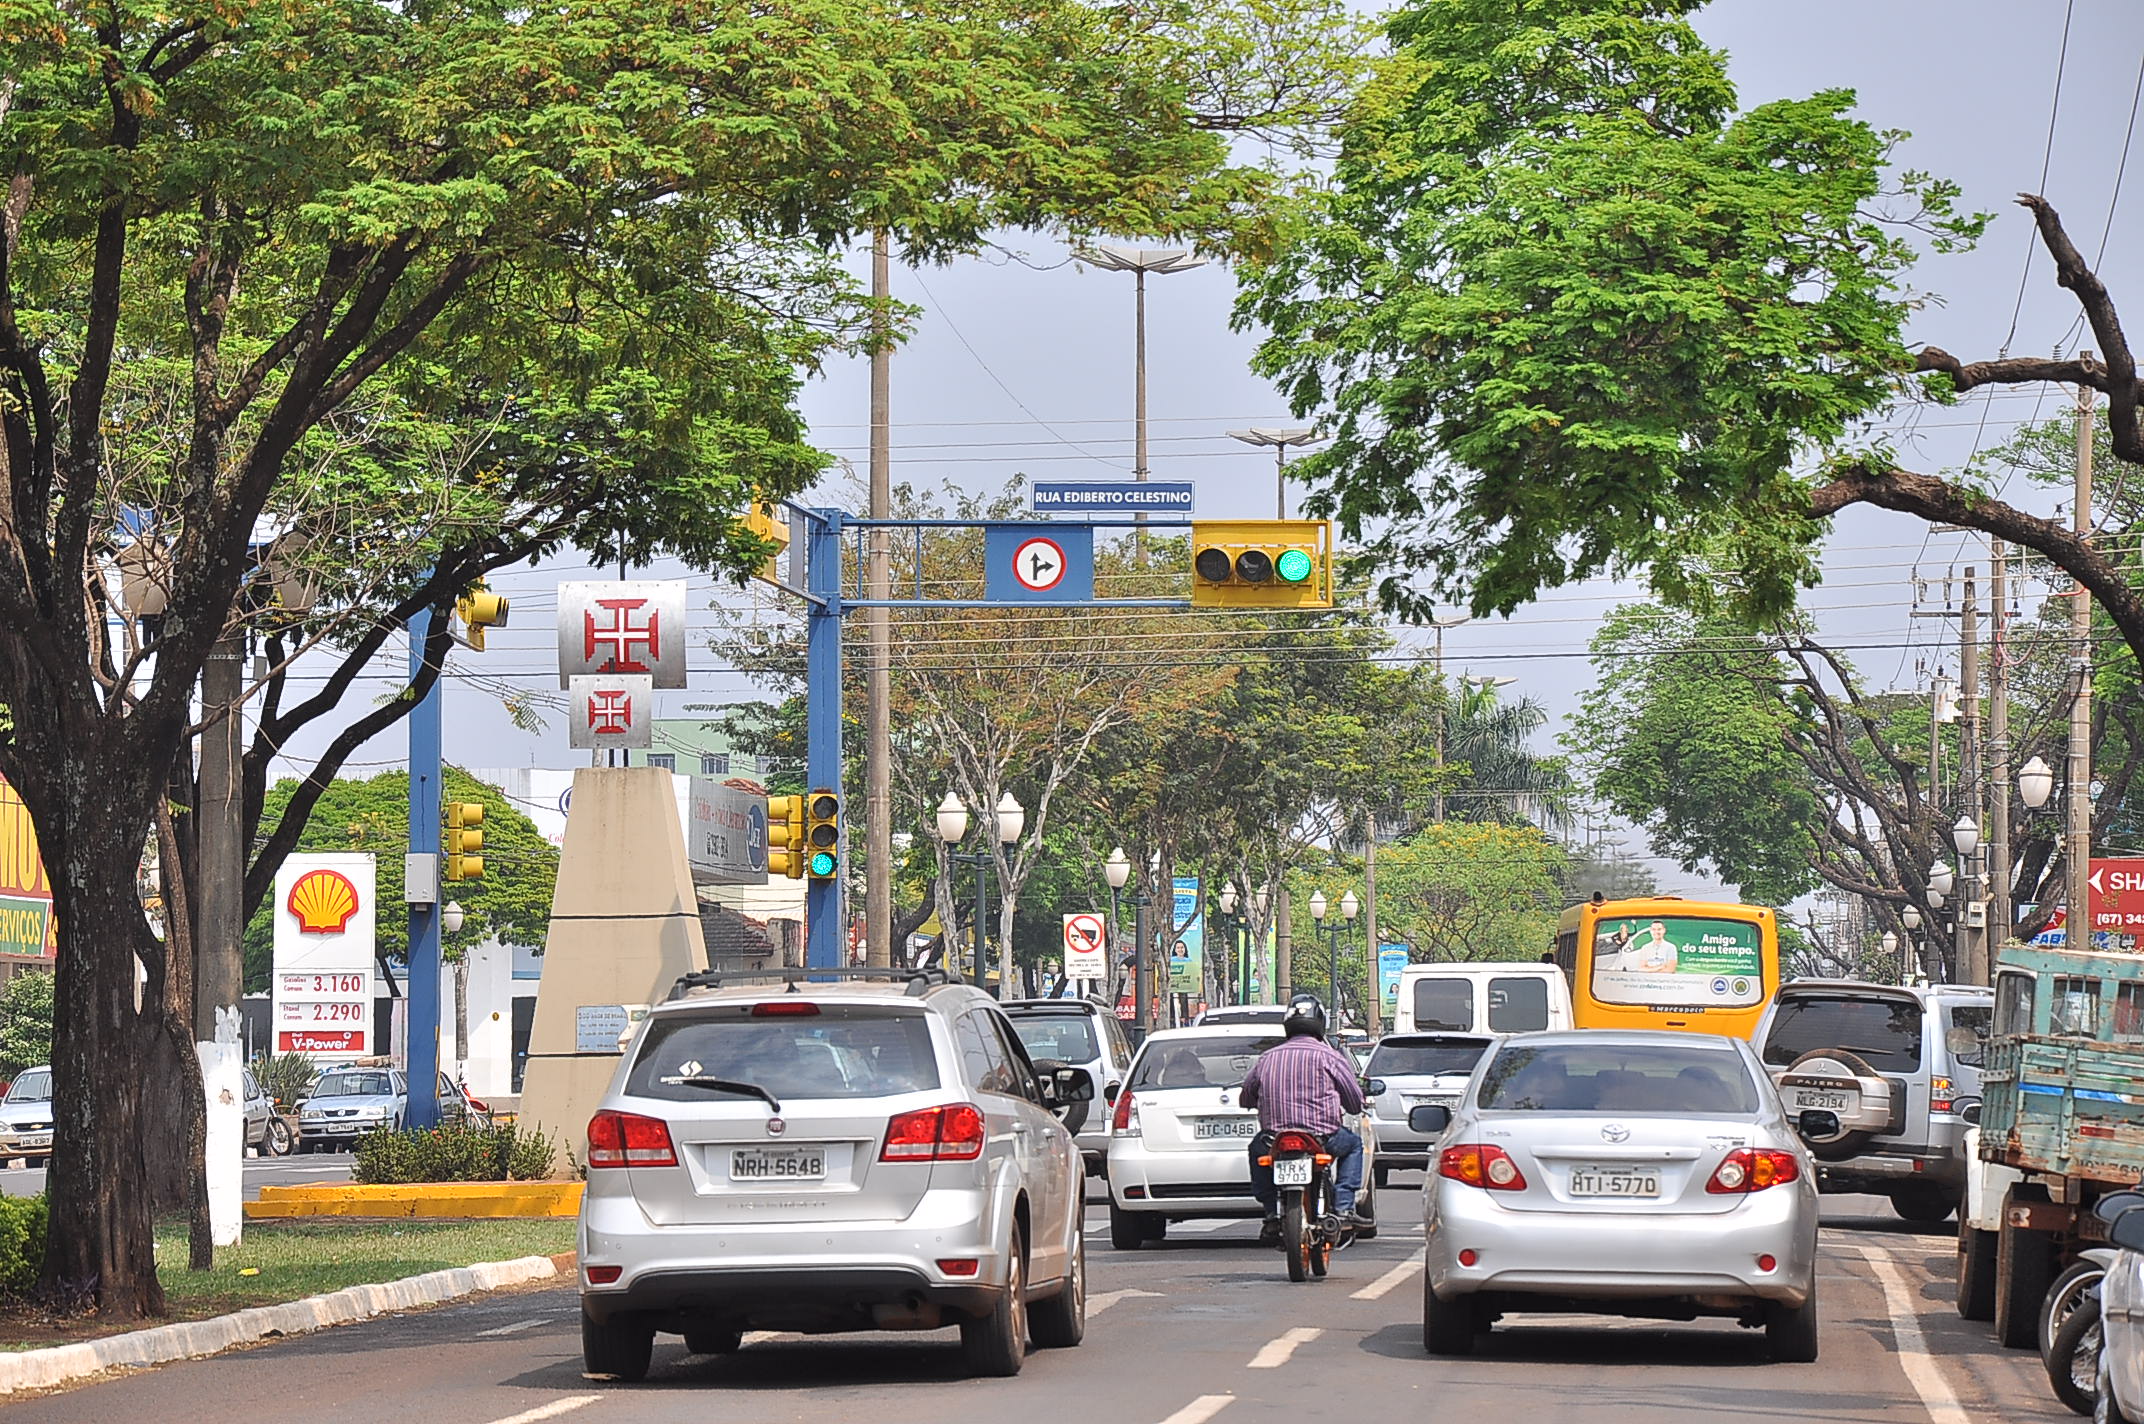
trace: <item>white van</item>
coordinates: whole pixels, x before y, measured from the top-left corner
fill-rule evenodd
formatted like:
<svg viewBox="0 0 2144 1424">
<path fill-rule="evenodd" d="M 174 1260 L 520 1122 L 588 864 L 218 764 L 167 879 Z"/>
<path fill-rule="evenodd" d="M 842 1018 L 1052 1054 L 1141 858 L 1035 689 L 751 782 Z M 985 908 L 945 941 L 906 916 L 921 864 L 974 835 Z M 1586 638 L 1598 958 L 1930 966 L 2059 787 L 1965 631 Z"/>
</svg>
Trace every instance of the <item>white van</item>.
<svg viewBox="0 0 2144 1424">
<path fill-rule="evenodd" d="M 1573 1028 L 1573 1010 L 1568 981 L 1554 963 L 1523 962 L 1463 962 L 1410 965 L 1401 971 L 1392 1031 L 1396 1033 L 1438 1032 L 1504 1034 Z"/>
</svg>

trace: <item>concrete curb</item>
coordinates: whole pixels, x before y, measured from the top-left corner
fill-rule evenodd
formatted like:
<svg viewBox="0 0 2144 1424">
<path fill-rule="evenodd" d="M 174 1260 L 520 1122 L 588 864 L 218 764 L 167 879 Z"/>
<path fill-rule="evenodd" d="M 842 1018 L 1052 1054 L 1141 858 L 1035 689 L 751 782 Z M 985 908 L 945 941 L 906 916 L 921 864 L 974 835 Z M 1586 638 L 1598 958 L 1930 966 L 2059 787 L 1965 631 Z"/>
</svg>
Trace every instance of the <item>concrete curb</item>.
<svg viewBox="0 0 2144 1424">
<path fill-rule="evenodd" d="M 579 1182 L 510 1181 L 497 1182 L 373 1185 L 326 1183 L 297 1186 L 264 1185 L 259 1201 L 244 1203 L 244 1216 L 250 1220 L 327 1216 L 383 1218 L 443 1217 L 460 1218 L 519 1218 L 572 1217 L 578 1215 L 585 1184 Z"/>
<path fill-rule="evenodd" d="M 552 1278 L 561 1272 L 551 1256 L 534 1256 L 437 1271 L 386 1283 L 354 1286 L 280 1305 L 257 1307 L 210 1319 L 173 1324 L 56 1347 L 0 1355 L 0 1395 L 58 1385 L 120 1366 L 146 1366 L 211 1355 L 241 1344 L 277 1336 L 294 1335 L 507 1286 Z"/>
</svg>

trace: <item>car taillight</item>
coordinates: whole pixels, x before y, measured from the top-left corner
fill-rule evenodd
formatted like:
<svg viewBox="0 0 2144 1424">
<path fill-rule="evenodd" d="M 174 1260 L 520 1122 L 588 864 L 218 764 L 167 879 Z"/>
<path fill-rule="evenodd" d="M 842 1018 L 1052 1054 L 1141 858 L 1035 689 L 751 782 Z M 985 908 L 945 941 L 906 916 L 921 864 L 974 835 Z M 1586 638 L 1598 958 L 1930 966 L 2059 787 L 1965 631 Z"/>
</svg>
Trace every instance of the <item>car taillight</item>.
<svg viewBox="0 0 2144 1424">
<path fill-rule="evenodd" d="M 1800 1174 L 1798 1161 L 1793 1153 L 1774 1149 L 1745 1149 L 1731 1151 L 1721 1162 L 1706 1187 L 1708 1194 L 1746 1194 L 1797 1180 Z"/>
<path fill-rule="evenodd" d="M 958 1103 L 928 1107 L 899 1114 L 890 1119 L 880 1160 L 890 1162 L 971 1161 L 980 1157 L 986 1132 L 982 1112 L 971 1104 Z"/>
<path fill-rule="evenodd" d="M 589 1122 L 589 1168 L 644 1167 L 676 1167 L 678 1162 L 666 1123 L 658 1118 L 604 1109 Z"/>
<path fill-rule="evenodd" d="M 1492 1144 L 1464 1144 L 1442 1149 L 1437 1171 L 1440 1177 L 1491 1190 L 1517 1191 L 1526 1189 L 1527 1183 L 1516 1164 L 1503 1149 Z"/>
<path fill-rule="evenodd" d="M 1932 1075 L 1930 1081 L 1930 1111 L 1940 1113 L 1950 1113 L 1954 1111 L 1954 1090 L 1952 1081 L 1948 1076 Z"/>
<path fill-rule="evenodd" d="M 1134 1095 L 1127 1086 L 1119 1091 L 1114 1107 L 1111 1124 L 1113 1132 L 1131 1134 L 1136 1132 L 1134 1125 Z"/>
<path fill-rule="evenodd" d="M 753 1017 L 797 1016 L 818 1016 L 822 1010 L 815 1002 L 792 999 L 781 999 L 755 1004 L 752 1010 Z"/>
</svg>

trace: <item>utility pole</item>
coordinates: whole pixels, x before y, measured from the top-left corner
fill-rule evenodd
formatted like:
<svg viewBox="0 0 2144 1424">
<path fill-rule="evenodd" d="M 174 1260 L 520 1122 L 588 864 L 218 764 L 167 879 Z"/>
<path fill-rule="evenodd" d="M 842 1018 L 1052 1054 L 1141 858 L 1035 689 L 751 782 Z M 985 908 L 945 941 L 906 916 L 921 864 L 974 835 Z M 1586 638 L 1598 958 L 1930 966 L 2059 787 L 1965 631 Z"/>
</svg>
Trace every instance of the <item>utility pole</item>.
<svg viewBox="0 0 2144 1424">
<path fill-rule="evenodd" d="M 2091 822 L 2091 767 L 2090 740 L 2092 684 L 2091 607 L 2089 595 L 2080 581 L 2071 596 L 2072 671 L 2075 682 L 2071 711 L 2067 765 L 2068 782 L 2066 860 L 2066 937 L 2071 949 L 2090 949 L 2088 884 Z M 2073 530 L 2080 541 L 2089 541 L 2091 532 L 2094 393 L 2089 386 L 2079 386 Z M 2090 353 L 2080 351 L 2079 360 L 2089 359 Z"/>
<path fill-rule="evenodd" d="M 867 965 L 884 967 L 893 963 L 891 879 L 893 874 L 890 763 L 890 608 L 875 606 L 865 609 L 868 654 L 866 736 L 865 944 Z M 874 520 L 890 519 L 890 324 L 886 307 L 890 300 L 889 236 L 883 228 L 874 234 L 872 253 L 873 338 L 870 379 L 869 515 Z M 867 597 L 875 601 L 890 599 L 889 530 L 875 527 L 870 530 L 866 568 Z"/>
<path fill-rule="evenodd" d="M 1368 1032 L 1374 1037 L 1381 1033 L 1381 1004 L 1382 990 L 1379 959 L 1379 943 L 1375 870 L 1377 843 L 1377 821 L 1374 811 L 1365 810 L 1365 917 L 1368 969 L 1365 1012 Z"/>
<path fill-rule="evenodd" d="M 2003 539 L 1990 540 L 1991 621 L 1988 678 L 1988 751 L 1991 767 L 1986 785 L 1988 814 L 1989 906 L 1988 924 L 1992 948 L 1985 963 L 1991 967 L 1994 953 L 2012 937 L 2015 921 L 2011 898 L 2010 803 L 2012 780 L 2009 723 L 2007 624 L 2008 615 L 2007 552 Z"/>
<path fill-rule="evenodd" d="M 1460 615 L 1447 619 L 1433 617 L 1429 620 L 1434 630 L 1434 653 L 1433 664 L 1440 698 L 1435 729 L 1435 769 L 1438 780 L 1434 793 L 1433 820 L 1441 824 L 1445 819 L 1446 809 L 1444 783 L 1446 736 L 1449 697 L 1443 681 L 1444 647 L 1443 636 L 1446 628 L 1455 627 L 1470 621 L 1472 615 Z"/>
<path fill-rule="evenodd" d="M 243 824 L 242 748 L 242 702 L 246 637 L 242 631 L 227 631 L 212 647 L 200 676 L 204 721 L 199 774 L 200 818 L 198 822 L 199 888 L 195 904 L 193 1024 L 198 1041 L 214 1040 L 216 1008 L 237 1006 L 243 998 L 242 899 L 247 856 Z"/>
<path fill-rule="evenodd" d="M 1980 661 L 1976 569 L 1968 567 L 1965 572 L 1960 622 L 1961 651 L 1960 678 L 1963 713 L 1959 757 L 1959 801 L 1961 816 L 1980 827 L 1983 814 L 1983 750 L 1980 738 Z M 1985 928 L 1977 931 L 1968 924 L 1972 908 L 1982 899 L 1982 883 L 1975 870 L 1984 851 L 1976 844 L 1973 855 L 1962 855 L 1959 870 L 1964 892 L 1955 919 L 1956 970 L 1961 983 L 1982 984 L 1988 983 Z"/>
</svg>

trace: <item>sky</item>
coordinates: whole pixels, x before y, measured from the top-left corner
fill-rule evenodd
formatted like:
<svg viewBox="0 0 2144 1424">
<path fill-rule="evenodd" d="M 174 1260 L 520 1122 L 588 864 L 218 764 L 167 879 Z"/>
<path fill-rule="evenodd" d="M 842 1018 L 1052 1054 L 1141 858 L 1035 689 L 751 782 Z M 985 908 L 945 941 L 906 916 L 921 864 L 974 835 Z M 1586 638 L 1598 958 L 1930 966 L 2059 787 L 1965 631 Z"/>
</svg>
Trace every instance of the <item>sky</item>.
<svg viewBox="0 0 2144 1424">
<path fill-rule="evenodd" d="M 2126 0 L 1973 0 L 1936 7 L 1832 0 L 1723 0 L 1696 15 L 1699 32 L 1727 50 L 1744 105 L 1836 87 L 1856 90 L 1860 114 L 1881 128 L 1904 130 L 1895 162 L 1958 180 L 1967 207 L 1997 214 L 1977 251 L 1923 259 L 1914 281 L 1933 295 L 1910 334 L 1968 359 L 2075 349 L 2076 303 L 2057 286 L 2014 194 L 2039 190 L 2059 209 L 2088 258 L 2109 233 L 2098 269 L 2118 302 L 2144 303 L 2144 255 L 2135 239 L 2144 209 L 2144 150 L 2132 181 L 2125 168 L 2144 60 L 2144 5 Z M 923 309 L 913 336 L 892 363 L 894 480 L 995 491 L 1015 475 L 1064 479 L 1125 477 L 1132 465 L 1132 277 L 1072 262 L 1062 241 L 1012 234 L 998 252 L 921 271 L 895 266 L 894 295 Z M 1214 264 L 1148 281 L 1150 463 L 1154 478 L 1195 480 L 1201 517 L 1269 516 L 1275 499 L 1273 454 L 1229 439 L 1231 428 L 1302 425 L 1248 365 L 1257 334 L 1230 331 L 1233 274 Z M 1913 614 L 1916 574 L 1940 603 L 1943 578 L 1986 565 L 1981 537 L 1938 533 L 1908 516 L 1858 508 L 1841 515 L 1825 548 L 1825 581 L 1804 600 L 1822 635 L 1845 646 L 1876 687 L 1924 687 L 1939 665 L 1955 669 L 1955 623 Z M 462 766 L 574 766 L 561 715 L 540 735 L 515 729 L 491 690 L 503 685 L 555 697 L 554 584 L 589 574 L 581 564 L 554 563 L 493 579 L 514 604 L 511 627 L 493 632 L 485 655 L 460 654 L 448 695 L 446 756 Z M 1444 636 L 1447 670 L 1517 679 L 1504 694 L 1534 697 L 1553 717 L 1541 751 L 1578 711 L 1590 674 L 1585 648 L 1602 615 L 1637 591 L 1599 580 L 1557 590 L 1512 617 L 1457 625 Z M 1893 437 L 1912 468 L 1949 470 L 2062 404 L 2056 392 L 1996 390 L 1902 420 Z M 861 361 L 837 364 L 807 386 L 802 403 L 814 438 L 840 461 L 822 489 L 844 503 L 866 464 L 867 370 Z M 749 684 L 702 646 L 692 652 L 689 689 L 659 695 L 661 715 L 703 715 L 699 709 L 755 696 Z M 1647 856 L 1641 840 L 1613 827 L 1606 836 L 1649 861 L 1666 890 L 1711 888 L 1709 881 Z M 394 732 L 357 753 L 346 775 L 402 765 L 401 738 Z M 2050 512 L 2053 495 L 2012 488 L 2004 497 Z M 695 607 L 716 593 L 705 575 L 692 578 Z M 1427 650 L 1425 631 L 1402 629 L 1403 648 Z M 2044 589 L 2026 584 L 2020 604 L 2030 618 Z M 400 676 L 383 667 L 374 695 Z"/>
</svg>

